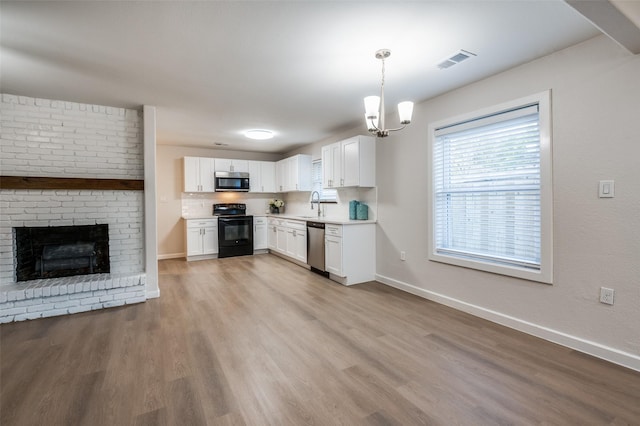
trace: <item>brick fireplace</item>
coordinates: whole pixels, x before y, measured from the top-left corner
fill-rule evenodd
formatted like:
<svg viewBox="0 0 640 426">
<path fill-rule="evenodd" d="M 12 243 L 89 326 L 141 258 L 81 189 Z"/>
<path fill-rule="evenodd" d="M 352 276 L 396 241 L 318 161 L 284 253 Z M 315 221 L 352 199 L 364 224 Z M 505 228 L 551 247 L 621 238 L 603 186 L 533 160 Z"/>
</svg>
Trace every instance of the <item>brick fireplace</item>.
<svg viewBox="0 0 640 426">
<path fill-rule="evenodd" d="M 90 188 L 90 183 L 88 188 L 30 189 L 0 189 L 0 208 L 2 212 L 0 223 L 0 323 L 80 312 L 145 301 L 145 207 L 144 190 Z M 107 180 L 143 180 L 144 172 L 142 114 L 136 110 L 33 98 L 3 94 L 0 106 L 2 114 L 1 126 L 0 167 L 3 176 L 74 178 L 78 181 Z M 16 229 L 36 228 L 45 235 L 53 234 L 62 227 L 79 227 L 105 225 L 108 230 L 108 268 L 87 274 L 82 273 L 72 276 L 40 277 L 24 280 L 17 280 Z M 58 257 L 57 263 L 73 265 L 70 260 L 61 260 L 60 248 L 47 250 L 47 257 Z M 80 259 L 75 268 L 82 272 Z M 51 268 L 51 259 L 47 259 L 46 268 Z M 29 268 L 38 266 L 34 262 Z"/>
</svg>

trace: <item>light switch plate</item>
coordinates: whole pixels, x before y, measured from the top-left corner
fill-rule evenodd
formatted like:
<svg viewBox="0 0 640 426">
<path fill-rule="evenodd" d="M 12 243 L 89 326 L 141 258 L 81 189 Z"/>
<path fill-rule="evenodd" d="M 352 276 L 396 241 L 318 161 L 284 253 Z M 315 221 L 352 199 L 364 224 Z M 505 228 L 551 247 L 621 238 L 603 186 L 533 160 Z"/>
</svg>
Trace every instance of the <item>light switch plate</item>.
<svg viewBox="0 0 640 426">
<path fill-rule="evenodd" d="M 599 198 L 613 198 L 615 194 L 614 180 L 602 180 L 600 181 L 599 182 Z"/>
</svg>

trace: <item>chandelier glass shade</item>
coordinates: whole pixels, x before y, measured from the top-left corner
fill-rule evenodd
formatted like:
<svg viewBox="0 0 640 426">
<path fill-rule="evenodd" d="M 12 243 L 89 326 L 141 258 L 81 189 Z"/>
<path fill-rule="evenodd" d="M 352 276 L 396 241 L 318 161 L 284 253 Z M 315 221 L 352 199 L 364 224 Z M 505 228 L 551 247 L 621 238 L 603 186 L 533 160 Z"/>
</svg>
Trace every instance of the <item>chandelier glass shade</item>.
<svg viewBox="0 0 640 426">
<path fill-rule="evenodd" d="M 388 136 L 390 132 L 404 129 L 411 121 L 413 106 L 413 102 L 406 101 L 398 103 L 398 110 L 401 127 L 390 129 L 385 129 L 385 115 L 384 94 L 385 72 L 385 59 L 389 57 L 391 52 L 387 49 L 381 49 L 376 52 L 376 58 L 382 60 L 382 75 L 380 96 L 368 96 L 364 98 L 365 110 L 365 119 L 368 131 L 375 134 L 379 137 L 384 137 Z"/>
</svg>

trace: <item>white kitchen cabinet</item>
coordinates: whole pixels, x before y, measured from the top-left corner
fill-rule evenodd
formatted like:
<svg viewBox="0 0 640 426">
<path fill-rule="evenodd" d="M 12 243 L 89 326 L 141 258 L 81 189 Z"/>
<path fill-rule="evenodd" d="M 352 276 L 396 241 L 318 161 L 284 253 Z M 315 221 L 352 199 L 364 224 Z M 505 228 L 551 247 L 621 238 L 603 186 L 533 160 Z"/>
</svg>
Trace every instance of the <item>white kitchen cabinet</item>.
<svg viewBox="0 0 640 426">
<path fill-rule="evenodd" d="M 215 158 L 215 162 L 214 166 L 216 172 L 245 172 L 249 173 L 249 161 L 245 160 L 227 159 Z"/>
<path fill-rule="evenodd" d="M 268 221 L 268 238 L 267 236 L 268 244 L 268 248 L 274 252 L 277 248 L 277 229 L 276 220 L 271 218 Z"/>
<path fill-rule="evenodd" d="M 343 186 L 342 183 L 342 170 L 341 147 L 341 143 L 337 142 L 327 146 L 323 146 L 321 152 L 322 158 L 323 188 L 334 188 Z"/>
<path fill-rule="evenodd" d="M 184 177 L 184 192 L 214 192 L 214 158 L 192 157 L 184 157 L 183 161 Z"/>
<path fill-rule="evenodd" d="M 312 186 L 311 171 L 311 156 L 300 154 L 281 160 L 276 163 L 276 184 L 278 192 L 310 191 Z"/>
<path fill-rule="evenodd" d="M 218 252 L 218 232 L 217 219 L 190 219 L 186 221 L 186 236 L 187 260 L 194 260 L 214 257 Z"/>
<path fill-rule="evenodd" d="M 345 285 L 350 285 L 375 280 L 375 223 L 345 225 L 325 224 L 325 270 L 330 273 L 330 278 Z"/>
<path fill-rule="evenodd" d="M 285 225 L 287 234 L 286 239 L 286 255 L 303 263 L 307 262 L 306 222 L 291 221 L 287 221 Z"/>
<path fill-rule="evenodd" d="M 340 277 L 344 277 L 343 270 L 343 260 L 342 225 L 327 224 L 325 227 L 325 270 Z"/>
<path fill-rule="evenodd" d="M 301 221 L 273 218 L 269 218 L 269 249 L 276 253 L 283 255 L 298 262 L 307 264 L 307 244 L 306 221 Z"/>
<path fill-rule="evenodd" d="M 283 226 L 277 226 L 276 229 L 277 234 L 276 241 L 276 251 L 282 254 L 287 254 L 287 229 Z"/>
<path fill-rule="evenodd" d="M 249 172 L 250 176 L 250 192 L 259 193 L 276 193 L 276 163 L 268 161 L 248 161 Z"/>
<path fill-rule="evenodd" d="M 263 216 L 254 216 L 253 220 L 254 222 L 254 250 L 264 250 L 268 249 L 268 231 L 267 218 Z"/>
<path fill-rule="evenodd" d="M 375 138 L 368 136 L 356 136 L 345 140 L 322 147 L 323 177 L 323 188 L 329 188 L 352 187 L 371 187 L 375 186 Z"/>
</svg>

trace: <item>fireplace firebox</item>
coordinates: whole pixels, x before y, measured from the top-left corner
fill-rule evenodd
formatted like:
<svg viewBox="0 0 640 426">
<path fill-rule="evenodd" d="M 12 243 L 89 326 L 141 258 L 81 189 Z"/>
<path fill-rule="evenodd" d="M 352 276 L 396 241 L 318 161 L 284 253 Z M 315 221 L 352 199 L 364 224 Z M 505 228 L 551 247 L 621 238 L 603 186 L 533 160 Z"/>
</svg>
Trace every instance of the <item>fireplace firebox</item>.
<svg viewBox="0 0 640 426">
<path fill-rule="evenodd" d="M 109 233 L 107 224 L 92 225 L 45 227 L 14 227 L 16 279 L 17 282 L 38 279 L 104 273 L 110 272 L 109 255 Z"/>
</svg>

